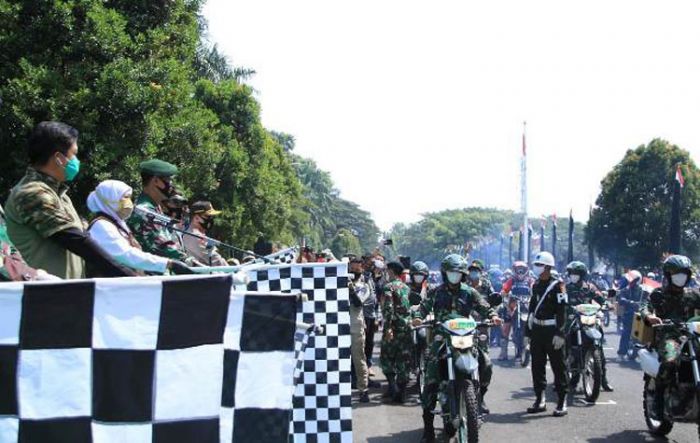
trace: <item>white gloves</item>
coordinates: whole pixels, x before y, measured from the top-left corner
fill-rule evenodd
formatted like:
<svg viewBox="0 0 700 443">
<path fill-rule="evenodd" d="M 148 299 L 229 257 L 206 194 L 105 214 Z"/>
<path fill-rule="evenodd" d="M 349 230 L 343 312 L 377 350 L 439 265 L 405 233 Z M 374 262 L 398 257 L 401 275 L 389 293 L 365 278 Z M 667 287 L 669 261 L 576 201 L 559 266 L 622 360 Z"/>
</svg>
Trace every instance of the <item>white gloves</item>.
<svg viewBox="0 0 700 443">
<path fill-rule="evenodd" d="M 553 338 L 552 343 L 555 350 L 559 350 L 565 345 L 565 341 L 566 341 L 564 338 L 557 335 L 556 334 Z"/>
<path fill-rule="evenodd" d="M 528 349 L 529 349 L 530 345 L 530 338 L 528 337 L 524 337 L 523 342 L 525 348 Z"/>
</svg>

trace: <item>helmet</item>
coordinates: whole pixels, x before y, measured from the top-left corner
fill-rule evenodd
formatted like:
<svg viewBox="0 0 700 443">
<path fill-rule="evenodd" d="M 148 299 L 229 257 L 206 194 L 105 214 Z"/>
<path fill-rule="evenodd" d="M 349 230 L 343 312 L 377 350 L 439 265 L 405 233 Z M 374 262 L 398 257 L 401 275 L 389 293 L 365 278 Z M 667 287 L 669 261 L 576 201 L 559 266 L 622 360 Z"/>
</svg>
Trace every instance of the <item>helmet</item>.
<svg viewBox="0 0 700 443">
<path fill-rule="evenodd" d="M 585 279 L 588 273 L 588 269 L 586 265 L 582 262 L 578 261 L 573 261 L 567 265 L 566 269 L 568 274 L 573 275 L 578 275 Z"/>
<path fill-rule="evenodd" d="M 511 269 L 506 269 L 503 273 L 504 278 L 505 277 L 510 276 L 512 276 L 513 272 Z"/>
<path fill-rule="evenodd" d="M 693 274 L 691 269 L 692 264 L 689 258 L 685 256 L 679 255 L 670 255 L 663 263 L 663 272 L 668 275 L 685 272 L 689 275 Z"/>
<path fill-rule="evenodd" d="M 483 272 L 485 265 L 483 261 L 479 259 L 474 259 L 469 266 L 469 269 L 476 269 Z"/>
<path fill-rule="evenodd" d="M 640 272 L 636 270 L 632 270 L 628 272 L 626 276 L 628 281 L 632 282 L 633 281 L 637 280 L 641 280 L 642 276 Z"/>
<path fill-rule="evenodd" d="M 430 275 L 429 274 L 429 268 L 424 262 L 420 261 L 416 261 L 411 265 L 410 270 L 410 274 L 422 274 L 426 276 Z"/>
<path fill-rule="evenodd" d="M 650 272 L 648 273 L 647 274 L 647 278 L 654 279 L 656 279 L 656 274 L 654 272 Z"/>
<path fill-rule="evenodd" d="M 461 256 L 457 254 L 451 254 L 446 256 L 441 263 L 441 272 L 445 273 L 446 272 L 456 271 L 464 274 L 468 274 L 468 266 L 466 260 Z"/>
<path fill-rule="evenodd" d="M 550 252 L 542 251 L 544 252 L 539 252 L 535 257 L 533 263 L 537 265 L 542 265 L 554 267 L 555 265 L 555 261 L 553 256 Z"/>
<path fill-rule="evenodd" d="M 525 262 L 521 261 L 515 261 L 513 264 L 513 270 L 517 270 L 518 268 L 522 268 L 527 269 L 528 267 L 528 266 Z"/>
</svg>

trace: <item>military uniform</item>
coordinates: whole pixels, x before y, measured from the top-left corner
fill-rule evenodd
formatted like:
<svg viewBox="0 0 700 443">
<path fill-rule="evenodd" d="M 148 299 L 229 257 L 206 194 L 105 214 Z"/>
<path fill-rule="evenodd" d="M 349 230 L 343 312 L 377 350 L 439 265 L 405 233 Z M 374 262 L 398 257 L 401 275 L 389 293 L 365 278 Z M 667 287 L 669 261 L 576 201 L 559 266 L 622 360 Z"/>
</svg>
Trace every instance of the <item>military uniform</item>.
<svg viewBox="0 0 700 443">
<path fill-rule="evenodd" d="M 384 320 L 384 332 L 381 344 L 380 362 L 382 369 L 391 386 L 394 380 L 401 390 L 408 383 L 411 356 L 410 313 L 409 295 L 410 291 L 409 287 L 398 278 L 384 285 L 382 300 L 382 312 Z M 387 333 L 390 329 L 393 333 L 393 338 L 389 341 Z"/>
<path fill-rule="evenodd" d="M 565 292 L 562 292 L 562 285 L 560 281 L 551 277 L 546 280 L 538 279 L 532 287 L 532 295 L 529 306 L 530 319 L 525 330 L 525 336 L 530 338 L 530 345 L 532 360 L 531 366 L 533 387 L 539 399 L 547 386 L 546 373 L 546 363 L 548 358 L 554 375 L 554 382 L 555 388 L 560 397 L 564 396 L 567 391 L 567 379 L 564 358 L 565 348 L 554 349 L 553 340 L 554 336 L 565 337 L 567 297 Z"/>
<path fill-rule="evenodd" d="M 469 280 L 469 286 L 476 290 L 481 295 L 484 300 L 488 300 L 488 298 L 494 291 L 493 286 L 490 280 L 486 277 L 482 276 L 478 281 Z M 488 355 L 489 344 L 488 340 L 477 340 L 477 345 L 480 349 L 480 350 Z M 488 327 L 480 327 L 479 334 L 484 334 L 488 336 Z M 481 318 L 479 313 L 478 315 L 474 317 Z M 482 320 L 489 319 L 487 318 Z"/>
<path fill-rule="evenodd" d="M 144 251 L 157 255 L 181 261 L 186 261 L 188 257 L 186 253 L 179 247 L 177 236 L 165 227 L 158 224 L 151 220 L 146 216 L 134 211 L 133 215 L 127 220 L 127 224 Z M 159 206 L 147 194 L 141 194 L 136 202 L 136 207 L 141 208 L 159 214 L 164 214 Z"/>
<path fill-rule="evenodd" d="M 461 284 L 458 290 L 452 291 L 444 284 L 439 286 L 429 293 L 427 298 L 420 304 L 420 308 L 413 314 L 415 318 L 425 319 L 431 312 L 437 322 L 443 322 L 451 318 L 468 317 L 474 311 L 486 320 L 495 316 L 495 312 L 484 298 L 473 288 L 465 284 Z M 432 411 L 436 405 L 438 387 L 440 382 L 438 371 L 438 351 L 442 344 L 442 341 L 433 341 L 430 347 L 426 370 L 425 389 L 421 400 L 424 411 Z M 488 354 L 478 349 L 480 387 L 485 394 L 492 376 L 492 366 Z"/>
</svg>

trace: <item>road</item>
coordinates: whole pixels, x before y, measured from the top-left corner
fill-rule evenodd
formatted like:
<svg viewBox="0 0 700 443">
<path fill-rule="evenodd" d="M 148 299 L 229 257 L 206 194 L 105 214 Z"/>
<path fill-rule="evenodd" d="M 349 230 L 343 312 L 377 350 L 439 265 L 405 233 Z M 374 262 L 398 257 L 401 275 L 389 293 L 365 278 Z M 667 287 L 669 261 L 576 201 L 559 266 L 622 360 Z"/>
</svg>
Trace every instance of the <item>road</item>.
<svg viewBox="0 0 700 443">
<path fill-rule="evenodd" d="M 522 368 L 511 360 L 507 362 L 497 362 L 498 350 L 492 347 L 491 357 L 494 362 L 494 374 L 487 400 L 491 413 L 480 430 L 481 442 L 578 442 L 599 443 L 610 442 L 621 443 L 658 442 L 698 442 L 697 426 L 693 424 L 676 424 L 667 439 L 657 439 L 648 434 L 642 412 L 642 374 L 636 362 L 620 361 L 616 354 L 619 338 L 615 331 L 614 319 L 607 331 L 605 353 L 608 360 L 609 378 L 615 389 L 612 393 L 602 392 L 596 405 L 586 405 L 581 395 L 576 395 L 569 407 L 569 415 L 562 418 L 551 417 L 551 411 L 555 408 L 556 395 L 548 389 L 548 409 L 546 413 L 530 415 L 524 412 L 534 399 L 529 368 Z M 356 392 L 353 401 L 353 430 L 355 442 L 384 443 L 398 443 L 419 442 L 422 434 L 421 410 L 416 389 L 411 382 L 409 386 L 410 394 L 406 404 L 399 405 L 382 402 L 380 389 L 370 390 L 370 404 L 360 404 L 356 402 Z M 376 380 L 386 384 L 381 372 L 377 369 Z M 441 428 L 441 420 L 436 417 L 435 422 L 436 428 Z M 547 376 L 550 383 L 554 380 L 548 368 Z"/>
</svg>

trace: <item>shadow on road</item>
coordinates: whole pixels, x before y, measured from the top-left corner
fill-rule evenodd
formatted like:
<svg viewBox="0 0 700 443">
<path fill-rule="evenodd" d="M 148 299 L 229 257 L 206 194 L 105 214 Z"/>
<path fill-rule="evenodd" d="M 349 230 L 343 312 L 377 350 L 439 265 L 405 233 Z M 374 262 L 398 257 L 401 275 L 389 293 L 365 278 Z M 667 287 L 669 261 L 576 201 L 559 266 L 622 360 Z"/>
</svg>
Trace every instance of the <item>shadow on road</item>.
<svg viewBox="0 0 700 443">
<path fill-rule="evenodd" d="M 395 443 L 404 442 L 419 441 L 422 435 L 422 428 L 408 431 L 404 431 L 388 435 L 376 437 L 369 437 L 366 441 L 369 443 Z"/>
<path fill-rule="evenodd" d="M 589 443 L 605 443 L 613 441 L 621 443 L 625 443 L 655 442 L 668 442 L 673 441 L 663 437 L 655 437 L 649 434 L 648 432 L 639 430 L 625 430 L 605 437 L 597 438 L 590 438 L 586 441 Z"/>
</svg>

